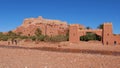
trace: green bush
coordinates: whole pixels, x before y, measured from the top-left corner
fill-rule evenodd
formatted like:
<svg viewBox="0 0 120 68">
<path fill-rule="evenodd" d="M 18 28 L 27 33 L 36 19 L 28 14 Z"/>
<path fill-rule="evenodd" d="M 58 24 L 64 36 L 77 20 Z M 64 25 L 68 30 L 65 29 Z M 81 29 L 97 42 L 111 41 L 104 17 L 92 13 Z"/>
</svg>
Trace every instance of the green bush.
<svg viewBox="0 0 120 68">
<path fill-rule="evenodd" d="M 4 35 L 1 31 L 0 33 L 0 40 L 5 41 L 7 41 L 10 37 L 6 35 Z"/>
<path fill-rule="evenodd" d="M 50 37 L 46 36 L 44 40 L 44 41 L 53 42 L 58 42 L 67 41 L 68 39 L 68 37 L 63 35 L 60 35 L 56 36 L 52 36 Z"/>
<path fill-rule="evenodd" d="M 103 29 L 103 24 L 101 24 L 96 28 L 100 29 Z"/>
<path fill-rule="evenodd" d="M 10 31 L 6 34 L 9 36 L 17 36 L 17 34 L 11 31 Z"/>
<path fill-rule="evenodd" d="M 5 41 L 7 41 L 9 39 L 14 39 L 18 38 L 17 34 L 11 31 L 10 31 L 6 34 L 2 34 L 4 33 L 0 32 L 0 40 Z"/>
<path fill-rule="evenodd" d="M 88 32 L 85 36 L 81 36 L 80 39 L 82 41 L 83 41 L 96 40 L 101 41 L 101 37 L 98 35 L 94 33 L 89 32 L 89 34 Z"/>
<path fill-rule="evenodd" d="M 45 36 L 44 35 L 40 35 L 35 38 L 39 41 L 44 41 Z"/>
<path fill-rule="evenodd" d="M 23 39 L 28 39 L 28 36 L 18 36 L 18 38 Z"/>
<path fill-rule="evenodd" d="M 0 40 L 5 41 L 7 41 L 9 38 L 9 36 L 2 36 L 1 38 L 0 36 Z"/>
<path fill-rule="evenodd" d="M 47 36 L 45 36 L 44 41 L 46 42 L 51 41 L 51 37 Z"/>
<path fill-rule="evenodd" d="M 33 41 L 44 41 L 53 42 L 57 42 L 68 41 L 69 39 L 69 30 L 66 34 L 66 36 L 62 35 L 54 36 L 50 36 L 52 37 L 41 35 L 41 31 L 42 30 L 38 29 L 37 28 L 35 36 L 22 36 L 19 34 L 13 33 L 15 32 L 10 31 L 6 34 L 2 34 L 4 33 L 0 32 L 0 40 L 6 41 L 10 39 L 22 39 L 20 40 L 25 39 L 31 39 Z"/>
<path fill-rule="evenodd" d="M 88 40 L 87 36 L 81 36 L 80 39 L 82 41 L 88 41 Z"/>
<path fill-rule="evenodd" d="M 41 35 L 37 36 L 33 36 L 27 37 L 33 41 L 44 41 L 45 36 L 44 35 Z"/>
<path fill-rule="evenodd" d="M 36 40 L 36 36 L 30 36 L 29 39 L 32 39 L 30 40 L 35 41 Z"/>
</svg>

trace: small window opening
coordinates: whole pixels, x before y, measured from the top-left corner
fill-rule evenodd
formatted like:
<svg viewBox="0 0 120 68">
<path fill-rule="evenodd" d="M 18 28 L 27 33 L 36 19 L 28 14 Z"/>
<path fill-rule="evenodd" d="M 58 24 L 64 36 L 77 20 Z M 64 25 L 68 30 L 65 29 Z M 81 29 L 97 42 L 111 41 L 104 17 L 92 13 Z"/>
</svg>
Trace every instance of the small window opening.
<svg viewBox="0 0 120 68">
<path fill-rule="evenodd" d="M 30 36 L 30 34 L 27 35 Z"/>
<path fill-rule="evenodd" d="M 31 22 L 28 23 L 31 24 Z"/>
<path fill-rule="evenodd" d="M 108 41 L 106 43 L 108 46 Z"/>
<path fill-rule="evenodd" d="M 116 43 L 118 42 L 114 41 L 114 45 L 118 44 Z"/>
</svg>

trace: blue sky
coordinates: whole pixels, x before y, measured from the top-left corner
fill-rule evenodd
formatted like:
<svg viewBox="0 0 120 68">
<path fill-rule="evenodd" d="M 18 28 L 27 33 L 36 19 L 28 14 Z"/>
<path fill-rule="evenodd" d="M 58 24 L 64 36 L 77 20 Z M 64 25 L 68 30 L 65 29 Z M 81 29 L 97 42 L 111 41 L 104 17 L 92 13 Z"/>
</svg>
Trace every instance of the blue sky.
<svg viewBox="0 0 120 68">
<path fill-rule="evenodd" d="M 21 25 L 24 19 L 27 18 L 42 16 L 45 18 L 52 19 L 56 19 L 68 22 L 68 24 L 81 24 L 87 26 L 88 26 L 94 29 L 97 28 L 98 25 L 103 23 L 104 22 L 111 22 L 113 23 L 114 33 L 120 34 L 120 4 L 120 0 L 0 0 L 0 32 L 4 32 L 7 31 L 12 30 Z"/>
</svg>

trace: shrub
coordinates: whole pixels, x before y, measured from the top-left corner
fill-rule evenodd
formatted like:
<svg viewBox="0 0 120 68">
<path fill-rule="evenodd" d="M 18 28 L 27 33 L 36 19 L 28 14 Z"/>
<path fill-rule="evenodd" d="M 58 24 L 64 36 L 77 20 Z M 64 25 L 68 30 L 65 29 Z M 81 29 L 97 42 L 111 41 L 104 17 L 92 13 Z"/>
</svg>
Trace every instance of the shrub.
<svg viewBox="0 0 120 68">
<path fill-rule="evenodd" d="M 103 29 L 103 24 L 101 24 L 96 28 L 100 29 Z"/>
<path fill-rule="evenodd" d="M 28 36 L 17 36 L 21 39 L 28 39 Z"/>
<path fill-rule="evenodd" d="M 21 33 L 17 34 L 11 31 L 10 31 L 6 34 L 4 34 L 0 32 L 0 40 L 7 41 L 9 39 L 22 39 L 20 40 L 27 39 L 25 40 L 29 39 L 33 41 L 44 41 L 53 42 L 57 42 L 68 41 L 69 39 L 69 30 L 66 34 L 66 37 L 65 35 L 51 36 L 52 37 L 41 35 L 41 31 L 42 30 L 38 29 L 37 28 L 35 36 L 28 36 L 30 37 L 26 36 L 21 36 Z"/>
<path fill-rule="evenodd" d="M 4 35 L 1 31 L 0 33 L 0 40 L 5 41 L 7 41 L 10 37 L 11 36 Z"/>
<path fill-rule="evenodd" d="M 96 40 L 101 41 L 101 37 L 98 35 L 94 33 L 89 32 L 89 34 L 88 32 L 85 36 L 81 36 L 80 39 L 82 41 L 83 41 Z"/>
<path fill-rule="evenodd" d="M 86 36 L 81 36 L 80 39 L 82 41 L 88 41 L 88 37 Z"/>
<path fill-rule="evenodd" d="M 52 36 L 50 37 L 46 36 L 44 40 L 44 41 L 53 42 L 58 42 L 67 41 L 68 40 L 67 36 L 61 35 L 57 35 L 59 36 Z"/>
<path fill-rule="evenodd" d="M 44 41 L 45 36 L 44 35 L 40 35 L 36 37 L 37 41 Z"/>
<path fill-rule="evenodd" d="M 29 39 L 32 39 L 30 40 L 35 41 L 36 40 L 36 36 L 30 36 Z"/>
<path fill-rule="evenodd" d="M 5 41 L 7 41 L 9 38 L 9 36 L 2 36 L 1 38 L 0 36 L 0 40 Z"/>
<path fill-rule="evenodd" d="M 9 36 L 16 36 L 17 34 L 11 31 L 10 31 L 6 34 Z"/>
<path fill-rule="evenodd" d="M 6 34 L 2 34 L 4 33 L 0 32 L 0 40 L 5 41 L 7 41 L 9 39 L 15 39 L 19 37 L 18 35 L 17 37 L 17 34 L 11 31 L 10 31 Z"/>
<path fill-rule="evenodd" d="M 27 37 L 33 41 L 44 41 L 45 36 L 44 35 L 41 35 L 37 36 L 33 36 Z"/>
<path fill-rule="evenodd" d="M 46 42 L 51 41 L 51 37 L 47 36 L 45 36 L 44 41 Z"/>
</svg>

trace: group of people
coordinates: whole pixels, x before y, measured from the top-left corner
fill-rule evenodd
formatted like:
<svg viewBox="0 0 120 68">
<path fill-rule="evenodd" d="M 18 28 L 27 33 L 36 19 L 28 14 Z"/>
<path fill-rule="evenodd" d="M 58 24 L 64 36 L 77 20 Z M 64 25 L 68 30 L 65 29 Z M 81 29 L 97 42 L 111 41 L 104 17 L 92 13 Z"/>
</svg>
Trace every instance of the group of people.
<svg viewBox="0 0 120 68">
<path fill-rule="evenodd" d="M 17 45 L 18 43 L 18 41 L 16 40 L 11 39 L 13 40 L 8 41 L 8 45 L 13 44 Z"/>
</svg>

